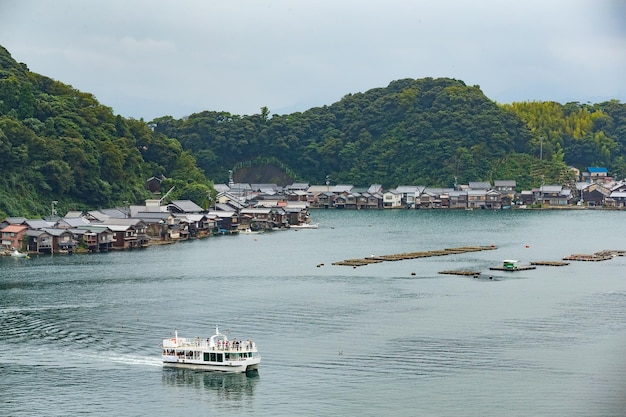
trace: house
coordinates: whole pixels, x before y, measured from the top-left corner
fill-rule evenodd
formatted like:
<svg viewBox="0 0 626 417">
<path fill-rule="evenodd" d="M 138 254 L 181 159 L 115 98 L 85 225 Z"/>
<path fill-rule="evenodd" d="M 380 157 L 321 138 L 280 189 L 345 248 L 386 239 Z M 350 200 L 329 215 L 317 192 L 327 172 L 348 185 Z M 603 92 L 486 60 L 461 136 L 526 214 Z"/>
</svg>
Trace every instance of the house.
<svg viewBox="0 0 626 417">
<path fill-rule="evenodd" d="M 502 206 L 510 206 L 515 197 L 516 187 L 516 180 L 495 180 L 493 189 L 497 191 L 501 194 L 501 198 L 506 201 L 502 201 Z"/>
<path fill-rule="evenodd" d="M 22 244 L 24 239 L 24 234 L 28 229 L 26 225 L 11 224 L 4 227 L 1 231 L 1 244 L 4 249 L 9 250 L 16 249 L 18 250 L 22 248 Z"/>
<path fill-rule="evenodd" d="M 448 207 L 451 209 L 463 209 L 467 208 L 468 201 L 467 198 L 467 191 L 463 190 L 458 191 L 454 190 L 448 193 Z"/>
<path fill-rule="evenodd" d="M 147 234 L 147 227 L 146 223 L 139 219 L 129 218 L 124 219 L 110 218 L 107 221 L 97 225 L 107 227 L 114 233 L 113 244 L 113 248 L 118 249 L 127 249 L 144 247 L 148 245 L 150 238 Z"/>
<path fill-rule="evenodd" d="M 518 200 L 517 204 L 520 205 L 530 206 L 530 205 L 534 204 L 535 200 L 535 190 L 523 190 L 518 196 Z"/>
<path fill-rule="evenodd" d="M 50 253 L 73 253 L 76 246 L 76 242 L 73 233 L 67 229 L 59 228 L 48 228 L 42 230 L 46 233 L 51 237 L 52 242 L 51 251 Z"/>
<path fill-rule="evenodd" d="M 626 191 L 613 191 L 610 195 L 605 201 L 606 205 L 610 207 L 622 208 L 626 208 Z"/>
<path fill-rule="evenodd" d="M 471 189 L 467 190 L 467 196 L 468 208 L 474 209 L 478 208 L 481 209 L 486 207 L 487 201 L 487 189 L 483 188 L 481 189 Z"/>
<path fill-rule="evenodd" d="M 542 185 L 539 189 L 533 190 L 535 194 L 535 201 L 540 204 L 544 205 L 555 206 L 564 206 L 568 204 L 572 197 L 571 190 L 560 185 Z"/>
<path fill-rule="evenodd" d="M 140 220 L 146 225 L 146 233 L 149 237 L 164 240 L 171 237 L 169 230 L 172 229 L 175 223 L 175 216 L 172 212 L 166 211 L 168 212 L 138 212 L 134 214 L 132 218 Z"/>
<path fill-rule="evenodd" d="M 399 193 L 394 190 L 391 190 L 383 193 L 383 208 L 387 209 L 391 209 L 402 208 L 402 200 L 403 194 Z"/>
<path fill-rule="evenodd" d="M 25 234 L 26 245 L 27 251 L 35 253 L 53 253 L 53 237 L 48 233 L 44 230 L 37 230 L 29 229 Z"/>
<path fill-rule="evenodd" d="M 419 208 L 439 208 L 448 207 L 450 203 L 449 200 L 449 193 L 455 190 L 451 189 L 453 188 L 426 187 L 424 187 L 419 197 Z"/>
<path fill-rule="evenodd" d="M 238 229 L 238 214 L 234 211 L 218 210 L 208 212 L 208 216 L 215 219 L 217 229 L 218 233 L 224 234 L 233 232 Z"/>
<path fill-rule="evenodd" d="M 340 194 L 335 198 L 334 207 L 340 209 L 359 209 L 365 207 L 366 203 L 366 198 L 362 197 L 361 193 L 353 191 Z"/>
<path fill-rule="evenodd" d="M 362 196 L 365 200 L 365 204 L 364 209 L 383 209 L 383 196 L 382 192 L 370 193 L 372 192 L 365 192 Z"/>
<path fill-rule="evenodd" d="M 154 176 L 146 180 L 145 188 L 150 191 L 152 193 L 159 193 L 161 192 L 161 188 L 162 178 L 156 177 Z"/>
<path fill-rule="evenodd" d="M 91 252 L 107 252 L 113 248 L 114 238 L 114 232 L 106 226 L 88 225 L 83 225 L 71 230 L 76 235 L 76 230 L 82 231 L 82 239 L 87 248 Z"/>
<path fill-rule="evenodd" d="M 580 202 L 592 207 L 603 206 L 605 205 L 605 201 L 611 194 L 611 190 L 602 184 L 596 183 L 592 183 L 590 184 L 586 183 L 588 186 L 581 190 L 580 196 Z"/>
<path fill-rule="evenodd" d="M 253 230 L 266 230 L 271 228 L 270 225 L 272 217 L 272 207 L 262 207 L 260 208 L 245 208 L 240 211 L 239 216 L 239 228 L 245 229 L 249 227 Z"/>
<path fill-rule="evenodd" d="M 323 208 L 329 208 L 334 207 L 334 204 L 336 195 L 332 192 L 323 192 L 316 195 L 314 200 L 311 205 L 312 207 Z"/>
<path fill-rule="evenodd" d="M 492 209 L 499 209 L 503 207 L 502 199 L 503 197 L 501 192 L 496 190 L 487 190 L 485 197 L 485 208 Z M 510 206 L 510 197 L 505 205 Z"/>
<path fill-rule="evenodd" d="M 411 208 L 415 207 L 419 204 L 419 200 L 420 194 L 427 188 L 424 186 L 399 186 L 393 191 L 401 195 L 401 205 L 404 207 Z"/>
<path fill-rule="evenodd" d="M 608 176 L 608 172 L 607 168 L 601 167 L 587 167 L 587 171 L 583 173 L 583 181 L 589 183 L 596 183 L 605 184 L 611 182 L 612 178 Z"/>
<path fill-rule="evenodd" d="M 212 232 L 215 227 L 215 220 L 211 218 L 205 214 L 187 214 L 183 215 L 175 215 L 176 219 L 180 222 L 187 222 L 187 230 L 190 237 L 195 238 L 193 237 L 205 236 L 212 233 Z"/>
</svg>

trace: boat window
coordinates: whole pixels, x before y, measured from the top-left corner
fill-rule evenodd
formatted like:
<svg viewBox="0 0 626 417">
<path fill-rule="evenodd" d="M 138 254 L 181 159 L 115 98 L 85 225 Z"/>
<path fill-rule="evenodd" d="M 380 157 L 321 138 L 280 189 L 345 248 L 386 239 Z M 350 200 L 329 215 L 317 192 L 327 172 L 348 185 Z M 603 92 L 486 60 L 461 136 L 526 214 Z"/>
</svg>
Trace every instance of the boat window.
<svg viewBox="0 0 626 417">
<path fill-rule="evenodd" d="M 209 361 L 209 354 L 208 352 L 204 352 L 203 359 L 205 361 Z"/>
<path fill-rule="evenodd" d="M 215 354 L 217 355 L 217 362 L 223 362 L 223 355 L 224 354 L 220 353 Z"/>
<path fill-rule="evenodd" d="M 225 360 L 229 360 L 230 358 L 230 353 L 225 353 Z"/>
<path fill-rule="evenodd" d="M 216 360 L 216 353 L 212 353 L 214 352 L 210 353 L 210 361 L 215 362 Z"/>
</svg>

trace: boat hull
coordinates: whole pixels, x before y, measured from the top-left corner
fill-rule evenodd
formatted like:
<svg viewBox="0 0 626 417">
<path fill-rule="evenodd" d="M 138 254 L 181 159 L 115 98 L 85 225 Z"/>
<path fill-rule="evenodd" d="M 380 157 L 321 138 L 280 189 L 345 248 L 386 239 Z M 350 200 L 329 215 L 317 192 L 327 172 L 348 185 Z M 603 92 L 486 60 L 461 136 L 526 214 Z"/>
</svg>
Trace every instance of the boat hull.
<svg viewBox="0 0 626 417">
<path fill-rule="evenodd" d="M 202 363 L 195 363 L 192 361 L 171 361 L 163 360 L 163 366 L 166 367 L 177 368 L 217 372 L 232 373 L 244 373 L 252 371 L 258 371 L 260 362 L 260 358 L 254 358 L 254 360 L 246 361 L 239 363 L 210 364 Z"/>
</svg>

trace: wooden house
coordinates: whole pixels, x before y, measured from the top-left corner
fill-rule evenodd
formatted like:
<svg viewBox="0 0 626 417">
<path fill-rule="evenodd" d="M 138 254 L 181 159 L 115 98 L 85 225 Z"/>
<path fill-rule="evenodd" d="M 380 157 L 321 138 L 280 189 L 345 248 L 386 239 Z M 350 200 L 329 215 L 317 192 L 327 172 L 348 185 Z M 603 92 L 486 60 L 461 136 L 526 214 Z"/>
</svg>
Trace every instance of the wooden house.
<svg viewBox="0 0 626 417">
<path fill-rule="evenodd" d="M 76 230 L 80 230 L 83 231 L 82 238 L 85 245 L 90 252 L 107 252 L 113 248 L 114 238 L 114 232 L 106 226 L 90 225 L 77 226 Z M 74 229 L 70 230 L 75 233 Z"/>
<path fill-rule="evenodd" d="M 581 190 L 580 197 L 579 201 L 589 206 L 594 207 L 604 206 L 606 199 L 610 197 L 611 193 L 611 190 L 602 184 L 596 183 L 591 183 L 593 184 L 588 184 L 588 186 Z"/>
<path fill-rule="evenodd" d="M 464 209 L 468 207 L 467 192 L 466 190 L 462 190 L 458 191 L 454 190 L 448 193 L 448 201 L 449 199 L 448 207 L 451 209 Z"/>
<path fill-rule="evenodd" d="M 467 196 L 468 208 L 475 209 L 481 209 L 486 207 L 487 201 L 487 189 L 481 188 L 483 189 L 471 189 L 467 190 Z"/>
</svg>

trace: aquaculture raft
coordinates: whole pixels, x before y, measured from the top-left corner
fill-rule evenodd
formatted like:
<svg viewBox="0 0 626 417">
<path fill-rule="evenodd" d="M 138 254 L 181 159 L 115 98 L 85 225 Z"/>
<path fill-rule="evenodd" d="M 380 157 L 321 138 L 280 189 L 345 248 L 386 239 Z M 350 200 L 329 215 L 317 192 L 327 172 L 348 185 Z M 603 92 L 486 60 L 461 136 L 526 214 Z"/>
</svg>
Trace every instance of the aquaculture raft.
<svg viewBox="0 0 626 417">
<path fill-rule="evenodd" d="M 574 254 L 565 257 L 562 259 L 572 261 L 600 261 L 609 260 L 613 258 L 613 256 L 609 255 L 587 254 Z"/>
<path fill-rule="evenodd" d="M 564 266 L 569 265 L 569 262 L 549 261 L 533 261 L 535 262 L 530 262 L 531 265 L 542 266 Z"/>
<path fill-rule="evenodd" d="M 349 259 L 332 263 L 332 265 L 358 266 L 362 266 L 374 263 L 378 263 L 386 261 L 396 261 L 429 257 L 442 256 L 487 250 L 491 250 L 496 249 L 495 246 L 463 246 L 465 247 L 447 248 L 439 250 L 413 252 L 378 256 L 374 255 L 366 258 Z"/>
<path fill-rule="evenodd" d="M 444 271 L 440 271 L 439 274 L 459 275 L 464 276 L 472 276 L 476 277 L 480 275 L 482 273 L 481 272 L 465 270 L 446 270 Z"/>
</svg>

